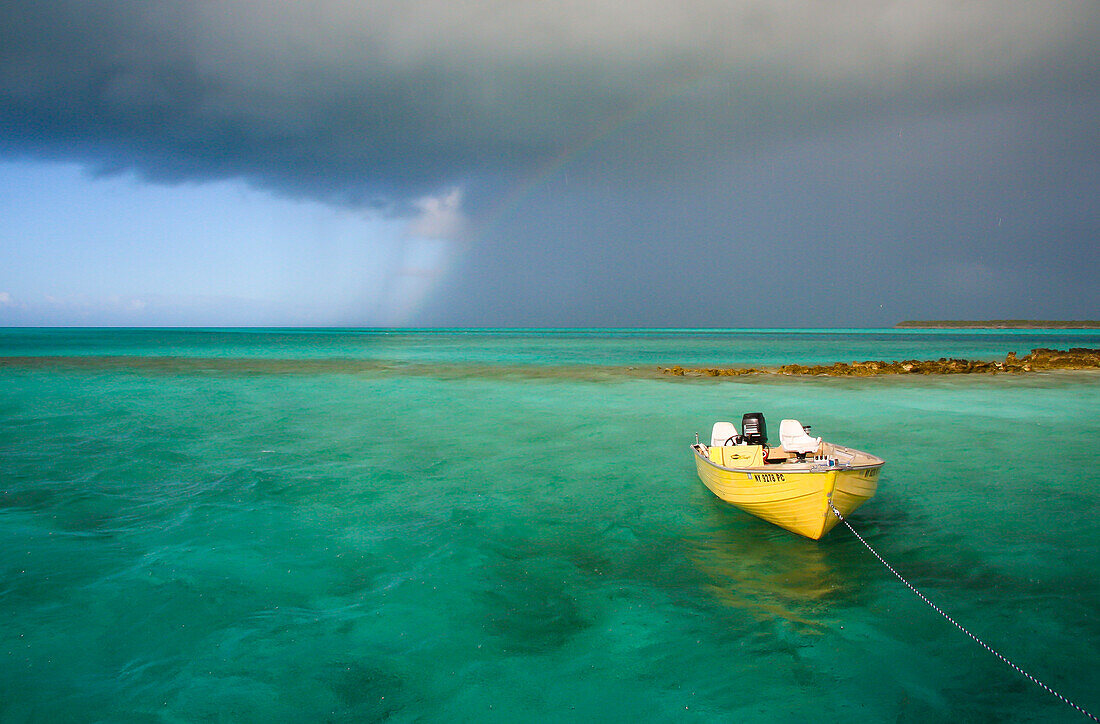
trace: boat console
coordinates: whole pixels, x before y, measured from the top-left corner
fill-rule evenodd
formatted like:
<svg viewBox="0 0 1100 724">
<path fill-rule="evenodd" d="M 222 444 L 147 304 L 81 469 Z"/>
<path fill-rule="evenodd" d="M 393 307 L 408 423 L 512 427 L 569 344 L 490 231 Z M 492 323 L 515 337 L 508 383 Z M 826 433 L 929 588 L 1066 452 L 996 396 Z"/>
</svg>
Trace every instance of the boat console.
<svg viewBox="0 0 1100 724">
<path fill-rule="evenodd" d="M 723 448 L 732 446 L 762 448 L 759 464 L 766 465 L 778 465 L 796 462 L 807 463 L 807 455 L 814 453 L 814 462 L 823 462 L 829 455 L 824 449 L 821 437 L 810 437 L 808 427 L 793 419 L 781 420 L 780 431 L 781 447 L 773 449 L 769 447 L 766 423 L 763 413 L 753 412 L 743 414 L 740 434 L 734 423 L 726 421 L 713 423 L 709 448 Z M 735 457 L 742 457 L 742 452 L 736 453 Z M 728 456 L 724 453 L 719 453 L 723 459 Z"/>
<path fill-rule="evenodd" d="M 738 468 L 763 467 L 789 469 L 800 469 L 805 466 L 810 470 L 842 468 L 871 464 L 879 459 L 853 451 L 809 434 L 810 428 L 793 419 L 782 419 L 780 426 L 780 446 L 773 448 L 769 446 L 765 418 L 761 412 L 744 413 L 740 435 L 735 424 L 727 421 L 713 423 L 710 445 L 696 443 L 695 447 L 701 456 L 723 466 Z M 852 459 L 857 454 L 867 459 Z"/>
</svg>

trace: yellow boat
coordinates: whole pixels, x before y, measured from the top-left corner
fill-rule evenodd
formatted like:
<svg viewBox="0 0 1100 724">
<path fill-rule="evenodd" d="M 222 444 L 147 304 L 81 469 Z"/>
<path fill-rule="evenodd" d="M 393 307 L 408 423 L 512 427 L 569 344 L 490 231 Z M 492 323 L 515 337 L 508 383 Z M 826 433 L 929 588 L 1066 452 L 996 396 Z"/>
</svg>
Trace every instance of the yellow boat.
<svg viewBox="0 0 1100 724">
<path fill-rule="evenodd" d="M 798 534 L 816 540 L 833 528 L 839 520 L 832 510 L 831 505 L 846 517 L 874 495 L 884 460 L 873 455 L 811 437 L 808 429 L 795 420 L 783 420 L 780 429 L 781 447 L 768 447 L 764 416 L 760 412 L 743 415 L 741 432 L 730 422 L 714 423 L 710 446 L 697 441 L 692 447 L 699 477 L 716 496 L 751 514 Z"/>
</svg>

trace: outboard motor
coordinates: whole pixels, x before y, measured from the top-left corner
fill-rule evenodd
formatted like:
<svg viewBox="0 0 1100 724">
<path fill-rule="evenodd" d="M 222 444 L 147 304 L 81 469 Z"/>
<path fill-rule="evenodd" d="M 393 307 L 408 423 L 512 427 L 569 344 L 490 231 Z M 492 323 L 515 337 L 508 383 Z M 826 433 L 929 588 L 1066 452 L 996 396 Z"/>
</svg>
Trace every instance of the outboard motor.
<svg viewBox="0 0 1100 724">
<path fill-rule="evenodd" d="M 767 445 L 767 435 L 764 414 L 757 412 L 744 414 L 742 420 L 742 438 L 745 443 L 751 445 Z"/>
</svg>

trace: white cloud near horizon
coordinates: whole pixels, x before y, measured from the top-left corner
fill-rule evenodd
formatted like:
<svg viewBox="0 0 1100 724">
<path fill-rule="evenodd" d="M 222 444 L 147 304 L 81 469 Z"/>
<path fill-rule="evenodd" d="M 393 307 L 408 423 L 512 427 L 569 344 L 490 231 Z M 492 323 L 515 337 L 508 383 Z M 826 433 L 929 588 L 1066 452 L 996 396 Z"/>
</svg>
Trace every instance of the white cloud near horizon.
<svg viewBox="0 0 1100 724">
<path fill-rule="evenodd" d="M 417 215 L 410 220 L 407 232 L 408 236 L 429 239 L 453 240 L 462 233 L 465 222 L 461 207 L 463 194 L 461 187 L 456 186 L 440 194 L 421 197 L 414 202 Z"/>
</svg>

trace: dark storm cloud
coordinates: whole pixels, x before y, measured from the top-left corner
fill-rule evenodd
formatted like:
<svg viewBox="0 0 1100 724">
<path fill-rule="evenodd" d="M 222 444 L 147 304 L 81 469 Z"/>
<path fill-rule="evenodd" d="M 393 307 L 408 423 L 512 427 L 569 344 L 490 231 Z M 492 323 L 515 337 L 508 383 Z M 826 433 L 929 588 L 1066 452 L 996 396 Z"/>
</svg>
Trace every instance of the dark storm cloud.
<svg viewBox="0 0 1100 724">
<path fill-rule="evenodd" d="M 101 173 L 130 170 L 160 182 L 238 177 L 280 193 L 342 203 L 384 206 L 414 217 L 425 197 L 461 199 L 469 223 L 464 255 L 422 322 L 453 324 L 638 324 L 709 325 L 890 323 L 902 317 L 1047 317 L 1095 315 L 1100 157 L 1095 123 L 1100 108 L 1100 7 L 1095 1 L 1047 2 L 685 0 L 524 2 L 429 0 L 423 2 L 156 0 L 0 3 L 0 155 L 78 161 Z"/>
<path fill-rule="evenodd" d="M 406 198 L 479 175 L 521 173 L 563 152 L 640 107 L 653 135 L 647 153 L 684 165 L 684 151 L 706 151 L 748 138 L 842 121 L 903 103 L 958 103 L 962 96 L 1015 93 L 1094 78 L 1098 12 L 1095 3 L 870 3 L 654 1 L 624 5 L 616 2 L 324 2 L 133 0 L 35 3 L 5 2 L 0 13 L 0 139 L 7 154 L 79 159 L 105 171 L 132 168 L 153 179 L 200 179 L 239 176 L 278 190 L 346 201 Z"/>
<path fill-rule="evenodd" d="M 1095 280 L 1100 270 L 1100 205 L 1095 204 L 1100 175 L 1095 135 L 1085 130 L 1089 118 L 1100 117 L 1100 101 L 1052 113 L 1049 102 L 1037 98 L 1033 103 L 919 117 L 887 117 L 853 125 L 842 131 L 730 154 L 670 184 L 665 174 L 605 187 L 563 173 L 553 177 L 495 222 L 467 258 L 427 320 L 443 326 L 472 318 L 499 325 L 656 326 L 890 326 L 904 318 L 1091 318 L 1100 306 Z M 612 163 L 641 139 L 628 136 L 593 153 L 591 163 Z"/>
</svg>

